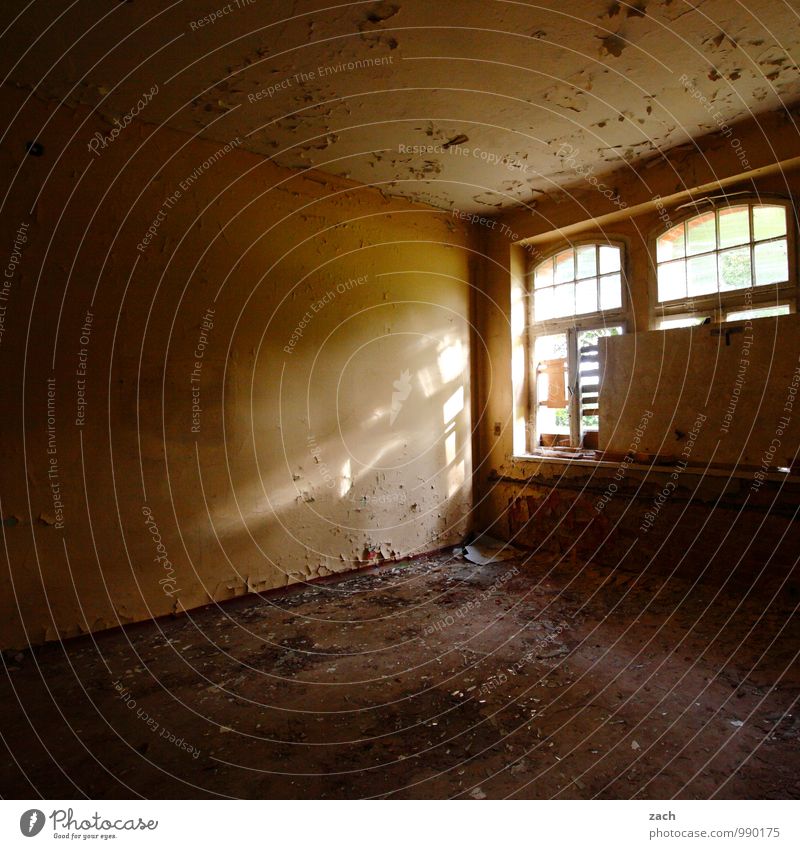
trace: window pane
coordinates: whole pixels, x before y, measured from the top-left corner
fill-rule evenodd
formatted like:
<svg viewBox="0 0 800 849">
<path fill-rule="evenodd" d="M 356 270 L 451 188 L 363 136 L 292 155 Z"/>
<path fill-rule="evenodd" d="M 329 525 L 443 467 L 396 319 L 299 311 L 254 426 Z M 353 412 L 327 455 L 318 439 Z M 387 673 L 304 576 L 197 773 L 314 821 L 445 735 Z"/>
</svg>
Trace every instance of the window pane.
<svg viewBox="0 0 800 849">
<path fill-rule="evenodd" d="M 544 336 L 539 336 L 535 338 L 534 347 L 534 356 L 537 361 L 541 361 L 567 357 L 567 343 L 566 334 L 563 333 Z"/>
<path fill-rule="evenodd" d="M 576 311 L 579 315 L 598 311 L 597 298 L 597 278 L 592 278 L 576 284 Z"/>
<path fill-rule="evenodd" d="M 685 228 L 683 223 L 674 227 L 661 236 L 657 241 L 657 261 L 662 262 L 679 258 L 685 256 Z"/>
<path fill-rule="evenodd" d="M 754 226 L 754 236 L 755 240 L 759 240 L 778 237 L 786 234 L 786 212 L 784 207 L 772 205 L 766 205 L 762 206 L 754 206 L 753 210 Z"/>
<path fill-rule="evenodd" d="M 788 267 L 787 244 L 786 239 L 773 242 L 768 242 L 755 245 L 754 251 L 755 263 L 755 285 L 762 285 L 787 282 L 788 278 Z"/>
<path fill-rule="evenodd" d="M 658 298 L 661 302 L 742 290 L 754 285 L 785 284 L 789 280 L 787 226 L 788 218 L 784 205 L 774 204 L 740 204 L 702 213 L 662 234 L 657 240 Z M 684 233 L 686 261 L 681 262 L 682 249 L 681 240 Z"/>
<path fill-rule="evenodd" d="M 599 338 L 622 335 L 623 327 L 619 326 L 612 326 L 600 327 L 584 331 L 578 332 L 578 347 L 579 351 L 584 347 L 588 345 L 594 345 Z"/>
<path fill-rule="evenodd" d="M 612 272 L 620 271 L 621 267 L 621 253 L 620 248 L 612 246 L 600 246 L 599 250 L 600 258 L 600 273 L 604 274 Z"/>
<path fill-rule="evenodd" d="M 555 256 L 555 283 L 561 283 L 568 282 L 574 280 L 574 252 L 570 249 Z"/>
<path fill-rule="evenodd" d="M 717 258 L 715 254 L 691 258 L 687 260 L 687 289 L 689 296 L 693 296 L 714 293 L 718 291 L 717 280 Z"/>
<path fill-rule="evenodd" d="M 751 286 L 751 269 L 750 250 L 749 246 L 720 252 L 719 257 L 719 276 L 721 289 L 732 289 L 745 288 Z"/>
<path fill-rule="evenodd" d="M 553 317 L 553 287 L 544 288 L 535 291 L 534 296 L 535 300 L 534 305 L 534 321 L 543 321 Z"/>
<path fill-rule="evenodd" d="M 559 368 L 558 360 L 567 358 L 567 343 L 566 334 L 553 334 L 555 335 L 537 337 L 534 344 L 534 366 L 536 377 L 536 419 L 537 443 L 541 434 L 569 434 L 569 414 L 566 407 L 551 406 L 556 397 L 566 397 L 566 370 L 563 365 Z M 550 386 L 551 381 L 563 382 L 560 387 Z"/>
<path fill-rule="evenodd" d="M 534 278 L 535 276 L 534 284 L 535 288 L 552 285 L 553 281 L 553 259 L 551 258 L 539 265 L 535 270 Z"/>
<path fill-rule="evenodd" d="M 581 246 L 577 250 L 577 278 L 580 279 L 596 276 L 596 245 Z"/>
<path fill-rule="evenodd" d="M 719 210 L 719 239 L 721 248 L 748 243 L 750 240 L 749 209 L 748 205 Z"/>
<path fill-rule="evenodd" d="M 771 307 L 756 308 L 729 312 L 726 317 L 726 321 L 732 321 L 791 314 L 789 304 L 783 304 Z"/>
<path fill-rule="evenodd" d="M 672 261 L 658 266 L 658 301 L 665 301 L 685 298 L 687 293 L 686 280 L 685 260 Z"/>
<path fill-rule="evenodd" d="M 542 434 L 558 434 L 564 436 L 568 436 L 570 432 L 569 421 L 569 414 L 567 408 L 554 408 L 543 406 L 538 406 L 536 417 L 537 425 L 537 444 L 550 445 L 554 444 L 552 440 L 548 440 L 542 439 Z M 568 440 L 559 440 L 558 444 L 569 444 Z"/>
<path fill-rule="evenodd" d="M 553 290 L 553 317 L 561 317 L 574 315 L 575 311 L 575 285 L 571 283 L 566 285 L 556 286 Z"/>
<path fill-rule="evenodd" d="M 687 222 L 687 254 L 691 255 L 714 250 L 716 246 L 716 212 L 710 212 L 694 218 Z"/>
<path fill-rule="evenodd" d="M 613 274 L 600 278 L 600 309 L 605 310 L 610 310 L 619 308 L 622 304 L 621 291 L 621 278 L 620 274 Z"/>
<path fill-rule="evenodd" d="M 659 329 L 664 330 L 702 325 L 708 316 L 691 316 L 689 317 L 685 317 L 669 319 L 661 319 L 659 323 Z"/>
</svg>

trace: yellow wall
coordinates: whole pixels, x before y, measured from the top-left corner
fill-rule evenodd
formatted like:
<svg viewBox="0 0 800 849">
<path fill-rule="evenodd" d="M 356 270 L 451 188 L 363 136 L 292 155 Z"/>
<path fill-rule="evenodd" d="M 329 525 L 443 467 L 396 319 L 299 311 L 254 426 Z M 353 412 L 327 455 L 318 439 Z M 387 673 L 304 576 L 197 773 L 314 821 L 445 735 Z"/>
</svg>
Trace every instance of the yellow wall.
<svg viewBox="0 0 800 849">
<path fill-rule="evenodd" d="M 369 562 L 431 550 L 461 539 L 471 504 L 469 345 L 470 250 L 467 231 L 440 212 L 315 172 L 288 172 L 233 145 L 230 150 L 171 131 L 133 123 L 97 156 L 86 150 L 92 134 L 110 129 L 84 110 L 65 109 L 32 98 L 14 122 L 0 160 L 14 181 L 3 211 L 4 254 L 14 254 L 14 235 L 22 224 L 25 236 L 5 299 L 1 343 L 4 460 L 0 469 L 4 551 L 0 645 L 18 645 L 95 630 L 357 567 Z M 0 103 L 9 115 L 22 105 L 25 93 L 4 86 Z M 41 157 L 25 156 L 25 142 L 36 137 L 45 148 Z"/>
</svg>

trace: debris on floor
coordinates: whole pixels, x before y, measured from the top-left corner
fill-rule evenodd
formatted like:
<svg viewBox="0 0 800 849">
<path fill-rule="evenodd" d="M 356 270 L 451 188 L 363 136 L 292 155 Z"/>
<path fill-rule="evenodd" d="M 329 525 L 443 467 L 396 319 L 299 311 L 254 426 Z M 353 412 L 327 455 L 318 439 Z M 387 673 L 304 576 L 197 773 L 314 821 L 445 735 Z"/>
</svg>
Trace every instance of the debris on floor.
<svg viewBox="0 0 800 849">
<path fill-rule="evenodd" d="M 138 798 L 487 798 L 800 798 L 800 718 L 794 708 L 800 690 L 800 669 L 794 661 L 794 640 L 776 640 L 797 606 L 792 592 L 779 593 L 765 610 L 762 595 L 719 594 L 719 585 L 615 569 L 613 582 L 605 567 L 539 555 L 498 567 L 456 560 L 449 551 L 366 570 L 300 589 L 245 597 L 180 616 L 34 648 L 0 684 L 0 726 L 11 729 L 34 727 L 38 736 L 6 735 L 11 756 L 0 760 L 0 794 L 5 798 Z M 483 539 L 477 548 L 486 555 L 509 551 Z"/>
<path fill-rule="evenodd" d="M 522 552 L 509 543 L 501 541 L 487 535 L 483 535 L 470 544 L 464 547 L 465 558 L 474 564 L 483 566 L 493 563 L 506 561 L 521 557 Z"/>
</svg>

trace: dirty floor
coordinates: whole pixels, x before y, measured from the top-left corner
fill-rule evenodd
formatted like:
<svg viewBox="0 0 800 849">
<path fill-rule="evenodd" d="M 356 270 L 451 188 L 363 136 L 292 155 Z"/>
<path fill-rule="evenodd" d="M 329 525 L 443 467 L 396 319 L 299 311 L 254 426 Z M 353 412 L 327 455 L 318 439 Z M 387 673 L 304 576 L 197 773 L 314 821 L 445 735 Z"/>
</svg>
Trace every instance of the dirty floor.
<svg viewBox="0 0 800 849">
<path fill-rule="evenodd" d="M 96 798 L 148 797 L 365 798 L 800 798 L 800 682 L 796 576 L 747 587 L 613 571 L 538 555 L 479 567 L 447 553 L 396 563 L 283 593 L 246 597 L 186 615 L 56 644 L 6 659 L 0 690 L 0 728 L 10 756 L 0 761 L 0 793 L 3 797 Z"/>
</svg>

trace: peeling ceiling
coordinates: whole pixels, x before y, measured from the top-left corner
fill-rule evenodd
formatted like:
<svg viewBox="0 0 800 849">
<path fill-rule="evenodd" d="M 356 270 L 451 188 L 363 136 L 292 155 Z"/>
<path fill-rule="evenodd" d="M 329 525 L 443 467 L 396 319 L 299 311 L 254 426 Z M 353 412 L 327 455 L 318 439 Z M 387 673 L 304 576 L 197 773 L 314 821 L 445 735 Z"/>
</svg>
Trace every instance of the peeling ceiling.
<svg viewBox="0 0 800 849">
<path fill-rule="evenodd" d="M 752 0 L 746 5 L 728 0 L 637 0 L 633 3 L 578 0 L 538 4 L 497 0 L 362 2 L 343 4 L 255 0 L 193 0 L 189 2 L 82 0 L 69 4 L 47 0 L 23 8 L 1 36 L 0 71 L 6 83 L 33 91 L 33 96 L 92 106 L 110 122 L 133 118 L 226 143 L 238 137 L 243 147 L 293 168 L 317 168 L 442 208 L 491 213 L 579 180 L 576 169 L 602 172 L 652 156 L 742 118 L 792 105 L 799 100 L 800 21 L 797 8 L 781 0 Z M 157 90 L 140 109 L 136 102 L 156 86 Z"/>
</svg>

